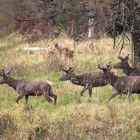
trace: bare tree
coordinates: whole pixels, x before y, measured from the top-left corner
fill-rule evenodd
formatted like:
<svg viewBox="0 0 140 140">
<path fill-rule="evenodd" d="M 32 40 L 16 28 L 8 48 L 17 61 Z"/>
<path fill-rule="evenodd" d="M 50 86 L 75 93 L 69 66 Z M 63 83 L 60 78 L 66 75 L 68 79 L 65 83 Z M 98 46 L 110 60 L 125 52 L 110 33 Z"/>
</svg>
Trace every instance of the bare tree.
<svg viewBox="0 0 140 140">
<path fill-rule="evenodd" d="M 111 6 L 112 6 L 113 15 L 110 20 L 111 22 L 107 25 L 109 25 L 108 31 L 109 35 L 111 35 L 114 39 L 114 45 L 115 43 L 115 37 L 120 34 L 122 34 L 122 38 L 119 44 L 121 45 L 120 53 L 124 46 L 124 40 L 125 36 L 128 40 L 130 40 L 126 33 L 128 33 L 127 32 L 131 34 L 132 41 L 133 47 L 133 58 L 134 58 L 133 62 L 135 67 L 140 67 L 140 38 L 139 40 L 140 36 L 140 1 L 138 0 L 119 0 L 117 1 L 113 1 Z"/>
<path fill-rule="evenodd" d="M 89 17 L 90 17 L 92 18 L 89 18 L 88 23 L 89 28 L 88 33 L 88 50 L 89 52 L 93 51 L 94 47 L 93 41 L 94 35 L 94 8 L 93 10 L 94 5 L 94 1 L 93 0 L 89 0 Z"/>
</svg>

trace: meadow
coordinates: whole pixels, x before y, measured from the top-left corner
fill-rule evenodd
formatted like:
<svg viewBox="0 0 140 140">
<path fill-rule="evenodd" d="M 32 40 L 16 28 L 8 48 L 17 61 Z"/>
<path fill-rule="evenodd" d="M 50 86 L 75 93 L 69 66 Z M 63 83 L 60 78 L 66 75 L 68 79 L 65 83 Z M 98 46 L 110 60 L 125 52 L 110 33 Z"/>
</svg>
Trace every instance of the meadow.
<svg viewBox="0 0 140 140">
<path fill-rule="evenodd" d="M 13 76 L 18 79 L 47 79 L 54 82 L 53 88 L 54 92 L 58 97 L 57 105 L 50 104 L 42 97 L 30 97 L 28 105 L 23 98 L 18 105 L 15 101 L 17 94 L 13 89 L 6 85 L 0 85 L 0 139 L 5 140 L 136 140 L 140 139 L 140 102 L 135 94 L 132 97 L 132 102 L 128 104 L 127 96 L 115 97 L 108 105 L 107 100 L 114 91 L 114 89 L 109 85 L 103 87 L 93 88 L 92 98 L 89 97 L 88 93 L 85 93 L 84 96 L 80 96 L 81 87 L 74 85 L 68 81 L 64 82 L 58 80 L 63 73 L 59 68 L 59 64 L 62 64 L 66 67 L 71 66 L 75 67 L 75 73 L 79 74 L 97 69 L 98 69 L 97 65 L 112 61 L 113 63 L 118 61 L 117 58 L 120 47 L 113 48 L 113 40 L 106 38 L 95 40 L 95 48 L 93 53 L 87 52 L 87 41 L 82 41 L 77 43 L 73 61 L 57 56 L 49 56 L 44 52 L 37 52 L 33 54 L 28 54 L 17 50 L 17 48 L 30 47 L 47 47 L 48 45 L 52 46 L 57 42 L 69 48 L 73 49 L 72 41 L 65 36 L 60 37 L 51 41 L 47 39 L 43 39 L 35 43 L 27 43 L 25 38 L 12 34 L 0 39 L 0 67 L 14 67 Z M 122 52 L 123 56 L 131 52 L 130 42 L 125 41 L 125 47 Z M 117 70 L 118 75 L 124 75 L 121 70 Z"/>
</svg>

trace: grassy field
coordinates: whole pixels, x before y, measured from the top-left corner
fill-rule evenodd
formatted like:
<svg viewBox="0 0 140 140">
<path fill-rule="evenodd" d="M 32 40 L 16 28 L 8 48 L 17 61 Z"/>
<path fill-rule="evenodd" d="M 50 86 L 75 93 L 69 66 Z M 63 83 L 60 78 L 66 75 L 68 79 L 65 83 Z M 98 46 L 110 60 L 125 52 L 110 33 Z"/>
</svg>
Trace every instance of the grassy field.
<svg viewBox="0 0 140 140">
<path fill-rule="evenodd" d="M 89 54 L 86 50 L 87 42 L 81 42 L 76 44 L 76 53 L 73 62 L 59 57 L 53 56 L 49 57 L 44 53 L 35 53 L 31 55 L 24 52 L 16 51 L 16 48 L 31 47 L 45 47 L 49 45 L 53 45 L 57 42 L 66 46 L 69 48 L 73 49 L 71 40 L 64 36 L 57 39 L 50 43 L 50 41 L 46 39 L 40 41 L 36 43 L 27 43 L 25 39 L 14 35 L 11 35 L 0 39 L 0 67 L 7 67 L 14 66 L 13 77 L 20 79 L 47 79 L 54 82 L 53 90 L 58 97 L 58 101 L 56 105 L 50 104 L 42 97 L 31 97 L 26 105 L 24 99 L 20 100 L 20 104 L 16 104 L 15 101 L 17 94 L 14 90 L 6 85 L 0 85 L 0 139 L 5 140 L 55 140 L 127 140 L 136 140 L 140 139 L 140 103 L 135 95 L 133 95 L 131 104 L 128 103 L 127 96 L 117 97 L 108 104 L 107 103 L 108 98 L 114 91 L 112 87 L 108 85 L 108 86 L 93 89 L 93 95 L 91 99 L 86 92 L 82 98 L 80 92 L 82 88 L 72 84 L 68 81 L 65 82 L 59 81 L 59 77 L 63 74 L 58 68 L 58 64 L 62 63 L 63 65 L 68 66 L 69 64 L 75 67 L 75 72 L 79 74 L 85 72 L 97 69 L 97 64 L 103 64 L 109 61 L 116 62 L 119 49 L 117 46 L 114 50 L 112 46 L 113 42 L 111 39 L 106 39 L 95 40 L 95 49 L 93 53 Z M 127 55 L 131 50 L 129 42 L 126 42 L 122 54 Z M 123 71 L 118 71 L 118 75 L 123 75 Z"/>
</svg>

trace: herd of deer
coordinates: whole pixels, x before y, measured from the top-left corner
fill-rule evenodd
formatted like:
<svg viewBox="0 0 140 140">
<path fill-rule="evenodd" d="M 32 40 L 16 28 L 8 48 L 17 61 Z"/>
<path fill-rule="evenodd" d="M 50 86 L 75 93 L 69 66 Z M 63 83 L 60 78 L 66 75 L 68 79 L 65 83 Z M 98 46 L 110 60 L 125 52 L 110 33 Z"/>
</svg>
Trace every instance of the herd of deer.
<svg viewBox="0 0 140 140">
<path fill-rule="evenodd" d="M 82 97 L 84 92 L 88 90 L 90 98 L 92 95 L 92 91 L 93 87 L 97 87 L 104 86 L 108 84 L 109 84 L 117 91 L 109 97 L 109 102 L 110 100 L 118 95 L 127 94 L 129 102 L 130 102 L 130 98 L 132 94 L 140 94 L 140 70 L 136 69 L 130 67 L 129 62 L 128 64 L 129 55 L 125 57 L 118 57 L 121 61 L 113 65 L 111 63 L 111 62 L 103 66 L 98 65 L 99 70 L 94 71 L 89 73 L 85 73 L 80 75 L 75 75 L 74 73 L 74 69 L 75 68 L 71 67 L 67 70 L 61 67 L 61 68 L 65 73 L 64 75 L 60 77 L 60 80 L 64 81 L 69 80 L 74 84 L 79 85 L 84 87 L 84 88 L 81 92 Z M 28 80 L 24 79 L 20 80 L 14 79 L 11 75 L 12 68 L 8 71 L 7 71 L 3 69 L 1 70 L 0 75 L 2 78 L 0 81 L 0 85 L 3 84 L 7 84 L 15 90 L 19 94 L 16 100 L 17 104 L 24 96 L 27 103 L 28 101 L 29 96 L 39 96 L 43 95 L 48 101 L 48 102 L 52 102 L 52 97 L 54 100 L 54 104 L 56 104 L 57 98 L 57 96 L 53 93 L 52 88 L 52 82 L 47 80 Z M 111 72 L 112 67 L 123 69 L 124 73 L 128 76 L 123 76 L 121 77 L 117 76 L 112 70 Z"/>
</svg>

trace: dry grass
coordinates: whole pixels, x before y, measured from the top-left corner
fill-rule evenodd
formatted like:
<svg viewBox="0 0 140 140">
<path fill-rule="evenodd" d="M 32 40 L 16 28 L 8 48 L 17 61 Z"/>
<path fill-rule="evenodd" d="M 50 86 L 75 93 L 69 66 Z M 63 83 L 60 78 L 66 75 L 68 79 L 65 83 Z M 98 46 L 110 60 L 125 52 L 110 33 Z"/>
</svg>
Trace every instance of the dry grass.
<svg viewBox="0 0 140 140">
<path fill-rule="evenodd" d="M 72 84 L 68 81 L 64 82 L 59 81 L 59 78 L 62 73 L 58 71 L 57 67 L 59 63 L 68 66 L 64 59 L 59 59 L 55 57 L 50 58 L 48 57 L 44 57 L 45 53 L 35 53 L 31 55 L 24 53 L 18 53 L 15 49 L 17 48 L 39 46 L 44 47 L 53 45 L 57 42 L 69 48 L 73 49 L 73 45 L 71 40 L 64 36 L 56 39 L 50 44 L 50 40 L 42 40 L 36 43 L 32 44 L 27 43 L 22 37 L 16 38 L 14 34 L 4 39 L 0 39 L 0 66 L 8 66 L 15 65 L 15 71 L 14 76 L 20 79 L 22 78 L 33 79 L 47 79 L 51 80 L 55 83 L 54 87 L 54 91 L 58 96 L 58 101 L 56 106 L 50 104 L 42 97 L 31 97 L 29 100 L 29 104 L 26 105 L 23 99 L 18 106 L 15 102 L 16 92 L 6 85 L 0 85 L 0 138 L 10 140 L 22 139 L 25 140 L 60 140 L 99 140 L 121 140 L 119 139 L 128 140 L 135 140 L 140 139 L 140 103 L 137 98 L 137 96 L 133 96 L 132 103 L 129 105 L 125 96 L 115 98 L 110 104 L 107 104 L 107 100 L 114 91 L 110 85 L 100 88 L 94 88 L 92 99 L 86 92 L 82 98 L 79 93 L 82 88 Z M 112 49 L 112 39 L 103 38 L 105 39 L 95 40 L 95 51 L 90 55 L 86 50 L 87 42 L 81 42 L 76 44 L 76 54 L 74 57 L 74 62 L 70 63 L 76 68 L 76 73 L 81 73 L 95 69 L 97 69 L 97 64 L 102 64 L 111 60 L 113 62 L 117 61 L 116 57 L 118 54 L 119 48 Z M 126 42 L 126 46 L 122 53 L 125 55 L 131 51 L 128 41 Z M 123 74 L 120 70 L 118 74 Z M 52 65 L 50 70 L 50 66 Z"/>
</svg>

